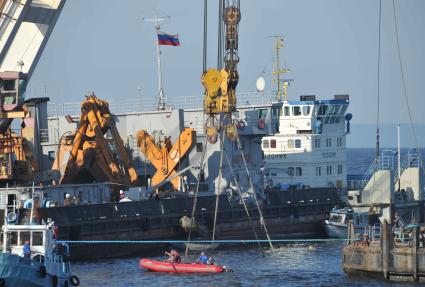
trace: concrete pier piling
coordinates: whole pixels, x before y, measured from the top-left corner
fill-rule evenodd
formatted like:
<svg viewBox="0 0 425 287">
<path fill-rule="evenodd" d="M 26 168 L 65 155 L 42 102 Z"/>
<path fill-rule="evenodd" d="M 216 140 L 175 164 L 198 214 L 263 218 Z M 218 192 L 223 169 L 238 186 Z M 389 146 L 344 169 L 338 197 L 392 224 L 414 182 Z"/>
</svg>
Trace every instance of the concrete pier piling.
<svg viewBox="0 0 425 287">
<path fill-rule="evenodd" d="M 420 225 L 411 225 L 395 228 L 386 221 L 379 226 L 370 227 L 365 230 L 364 234 L 353 234 L 353 224 L 351 221 L 348 234 L 349 238 L 347 245 L 343 248 L 342 261 L 342 269 L 349 275 L 370 275 L 381 276 L 387 280 L 398 281 L 406 281 L 425 282 L 425 247 L 423 233 L 420 237 Z"/>
</svg>

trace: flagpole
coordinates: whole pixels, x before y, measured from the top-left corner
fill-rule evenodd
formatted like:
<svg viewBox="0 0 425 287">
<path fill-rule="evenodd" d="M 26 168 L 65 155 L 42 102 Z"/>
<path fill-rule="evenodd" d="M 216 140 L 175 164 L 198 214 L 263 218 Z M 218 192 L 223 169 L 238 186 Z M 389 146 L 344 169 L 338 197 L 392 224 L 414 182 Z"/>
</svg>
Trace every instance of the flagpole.
<svg viewBox="0 0 425 287">
<path fill-rule="evenodd" d="M 158 37 L 158 33 L 160 30 L 160 22 L 170 18 L 169 16 L 158 18 L 158 16 L 156 12 L 155 14 L 155 18 L 151 19 L 142 18 L 142 21 L 149 22 L 154 22 L 155 24 L 156 36 L 157 59 L 158 81 L 158 101 L 156 105 L 156 109 L 159 110 L 165 110 L 166 108 L 166 101 L 165 96 L 163 91 L 162 74 L 161 58 L 160 57 L 161 53 L 159 45 Z"/>
</svg>

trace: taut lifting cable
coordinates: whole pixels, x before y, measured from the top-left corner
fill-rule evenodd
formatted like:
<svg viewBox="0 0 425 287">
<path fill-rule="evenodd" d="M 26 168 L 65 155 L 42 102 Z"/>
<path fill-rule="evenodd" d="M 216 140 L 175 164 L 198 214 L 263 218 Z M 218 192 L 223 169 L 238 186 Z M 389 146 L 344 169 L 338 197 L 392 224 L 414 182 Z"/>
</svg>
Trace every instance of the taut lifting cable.
<svg viewBox="0 0 425 287">
<path fill-rule="evenodd" d="M 405 99 L 410 121 L 411 126 L 415 142 L 416 147 L 419 154 L 419 161 L 422 162 L 422 157 L 418 142 L 416 131 L 414 124 L 413 118 L 410 107 L 409 100 L 407 95 L 407 91 L 405 78 L 404 69 L 402 62 L 400 48 L 399 39 L 398 28 L 396 12 L 395 4 L 395 0 L 393 0 L 393 12 L 395 29 L 396 39 L 397 49 L 400 68 L 403 87 L 403 94 Z"/>
<path fill-rule="evenodd" d="M 376 159 L 380 158 L 379 157 L 380 151 L 380 132 L 379 128 L 380 110 L 380 63 L 381 55 L 380 57 L 381 49 L 381 24 L 382 4 L 382 0 L 380 0 L 379 3 L 379 14 L 378 35 L 378 53 L 377 74 L 377 82 L 378 80 L 377 87 L 377 109 L 376 130 Z"/>
<path fill-rule="evenodd" d="M 219 175 L 217 188 L 216 199 L 215 207 L 214 220 L 213 231 L 212 238 L 212 242 L 211 246 L 213 249 L 214 244 L 216 228 L 217 217 L 218 213 L 220 195 L 221 182 L 222 176 L 223 160 L 224 150 L 225 149 L 221 148 L 221 152 L 219 166 Z M 223 138 L 223 142 L 225 142 L 225 133 L 223 128 L 221 139 L 222 138 Z"/>
<path fill-rule="evenodd" d="M 202 154 L 201 161 L 200 170 L 197 177 L 197 183 L 193 201 L 193 203 L 191 215 L 191 220 L 188 237 L 187 243 L 191 242 L 190 241 L 192 230 L 193 224 L 195 220 L 195 214 L 198 194 L 201 176 L 201 173 L 203 173 L 205 155 L 206 153 L 208 140 L 207 142 L 207 136 L 205 136 L 204 145 L 204 149 Z M 186 257 L 188 254 L 189 248 L 189 244 L 186 244 L 185 255 Z"/>
<path fill-rule="evenodd" d="M 236 132 L 236 140 L 239 151 L 240 150 L 242 157 L 247 176 L 249 180 L 250 186 L 253 191 L 253 193 L 257 209 L 259 213 L 260 217 L 260 223 L 263 227 L 270 245 L 271 250 L 274 251 L 273 244 L 272 244 L 270 236 L 268 232 L 261 208 L 260 208 L 256 194 L 249 171 L 247 165 L 245 157 L 242 149 L 238 132 Z"/>
<path fill-rule="evenodd" d="M 246 213 L 251 227 L 255 237 L 255 239 L 258 244 L 258 246 L 261 251 L 263 256 L 265 256 L 265 254 L 260 241 L 251 217 L 249 211 L 242 194 L 239 183 L 237 179 L 227 153 L 225 150 L 224 144 L 221 138 L 220 139 L 221 148 L 223 149 L 225 157 L 229 166 L 231 173 L 233 179 L 234 179 L 237 189 L 240 198 L 244 207 L 244 209 Z"/>
<path fill-rule="evenodd" d="M 203 44 L 203 73 L 206 73 L 207 67 L 207 0 L 204 0 L 204 19 Z"/>
</svg>

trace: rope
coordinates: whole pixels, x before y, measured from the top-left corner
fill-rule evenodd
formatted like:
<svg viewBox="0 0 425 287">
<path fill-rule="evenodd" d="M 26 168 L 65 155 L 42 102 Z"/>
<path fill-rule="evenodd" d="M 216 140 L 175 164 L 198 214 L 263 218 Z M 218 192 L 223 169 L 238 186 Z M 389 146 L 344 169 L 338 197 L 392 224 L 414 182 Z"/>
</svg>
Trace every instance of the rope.
<svg viewBox="0 0 425 287">
<path fill-rule="evenodd" d="M 224 28 L 223 27 L 223 22 L 222 20 L 223 14 L 224 0 L 220 0 L 219 7 L 218 27 L 218 41 L 217 60 L 217 69 L 220 70 L 222 69 L 223 59 L 223 37 L 224 39 L 223 32 Z"/>
<path fill-rule="evenodd" d="M 240 186 L 236 177 L 230 161 L 228 157 L 227 152 L 225 151 L 223 142 L 221 138 L 220 139 L 221 146 L 224 151 L 224 154 L 226 158 L 228 164 L 230 168 L 231 173 L 237 187 L 237 190 L 243 205 L 246 213 L 248 217 L 249 222 L 255 237 L 256 241 L 258 244 L 258 246 L 261 251 L 263 256 L 265 256 L 264 250 L 263 249 L 260 243 L 257 232 L 256 231 L 249 212 L 248 208 L 242 195 L 242 193 L 240 189 Z"/>
<path fill-rule="evenodd" d="M 207 136 L 205 136 L 204 144 L 204 148 L 201 159 L 201 167 L 197 177 L 197 183 L 193 201 L 193 203 L 191 215 L 191 221 L 187 242 L 188 244 L 190 241 L 192 230 L 193 224 L 195 220 L 195 214 L 197 202 L 200 180 L 200 176 L 203 171 L 204 165 L 204 161 L 207 148 Z M 185 251 L 185 256 L 188 256 L 189 246 L 187 243 Z"/>
<path fill-rule="evenodd" d="M 221 152 L 219 166 L 219 173 L 218 184 L 217 189 L 215 206 L 214 221 L 213 229 L 212 240 L 211 248 L 213 248 L 214 244 L 216 228 L 216 226 L 218 211 L 220 195 L 220 191 L 222 175 L 223 160 L 224 150 L 225 149 L 221 148 Z M 225 137 L 224 128 L 222 132 L 223 141 L 225 141 Z"/>
<path fill-rule="evenodd" d="M 57 240 L 56 243 L 77 244 L 184 244 L 188 242 L 185 240 Z M 336 238 L 322 238 L 320 239 L 272 239 L 271 241 L 275 243 L 305 243 L 338 242 L 342 241 L 345 242 L 350 239 Z M 225 244 L 248 244 L 263 243 L 267 243 L 270 241 L 267 239 L 229 239 L 227 240 L 215 240 L 214 243 Z M 194 240 L 190 243 L 205 244 L 210 244 L 214 242 L 211 240 Z"/>
<path fill-rule="evenodd" d="M 207 61 L 207 0 L 204 0 L 204 22 L 203 41 L 203 73 L 206 73 Z"/>
<path fill-rule="evenodd" d="M 247 165 L 243 150 L 242 149 L 240 142 L 240 138 L 239 137 L 238 132 L 236 132 L 236 139 L 238 147 L 241 153 L 244 165 L 248 178 L 250 186 L 254 192 L 255 193 L 253 193 L 257 209 L 259 213 L 260 217 L 260 223 L 263 227 L 266 234 L 268 241 L 269 239 L 269 244 L 272 251 L 274 251 L 273 245 L 271 241 L 270 242 L 271 239 L 267 229 L 263 214 L 259 205 L 255 190 L 252 181 Z"/>
<path fill-rule="evenodd" d="M 380 105 L 380 61 L 381 55 L 380 57 L 381 49 L 381 24 L 382 4 L 382 0 L 380 0 L 379 5 L 379 23 L 378 28 L 379 26 L 378 37 L 378 56 L 377 77 L 378 81 L 377 88 L 377 109 L 376 130 L 376 156 L 377 160 L 379 158 L 380 150 L 380 134 L 379 125 Z"/>
<path fill-rule="evenodd" d="M 415 142 L 419 155 L 420 161 L 422 161 L 422 156 L 419 147 L 416 131 L 414 124 L 413 117 L 411 111 L 409 102 L 407 94 L 406 82 L 405 79 L 404 68 L 402 62 L 400 49 L 399 38 L 397 20 L 395 4 L 395 0 L 393 0 L 393 12 L 395 29 L 396 39 L 397 49 L 399 62 L 402 81 L 403 87 L 403 95 L 405 99 L 410 121 L 411 127 L 412 129 Z"/>
</svg>

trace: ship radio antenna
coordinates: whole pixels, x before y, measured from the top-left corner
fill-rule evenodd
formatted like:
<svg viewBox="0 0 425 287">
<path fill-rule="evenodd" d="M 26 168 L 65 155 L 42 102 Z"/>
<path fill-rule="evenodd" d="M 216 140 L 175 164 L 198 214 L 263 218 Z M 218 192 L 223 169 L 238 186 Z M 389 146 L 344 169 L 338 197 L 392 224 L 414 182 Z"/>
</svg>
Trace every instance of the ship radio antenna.
<svg viewBox="0 0 425 287">
<path fill-rule="evenodd" d="M 156 25 L 154 27 L 156 31 L 156 48 L 157 56 L 158 78 L 158 100 L 156 104 L 156 109 L 159 110 L 165 110 L 166 108 L 166 100 L 163 89 L 162 74 L 161 57 L 160 59 L 161 52 L 158 39 L 157 38 L 158 33 L 160 30 L 160 23 L 166 20 L 172 18 L 169 16 L 158 17 L 158 15 L 156 11 L 154 18 L 143 18 L 142 16 L 142 21 L 145 22 L 152 22 Z"/>
<path fill-rule="evenodd" d="M 272 71 L 273 79 L 273 83 L 277 85 L 277 91 L 276 98 L 277 102 L 282 100 L 282 94 L 284 98 L 284 101 L 287 101 L 287 96 L 286 89 L 289 83 L 288 81 L 282 80 L 280 78 L 280 74 L 286 73 L 290 71 L 289 69 L 281 69 L 280 66 L 280 49 L 284 47 L 284 41 L 282 36 L 280 35 L 276 35 L 272 36 L 269 36 L 275 39 L 275 44 L 273 50 L 274 54 L 273 67 L 273 73 Z M 283 85 L 281 85 L 281 82 L 283 82 Z M 283 92 L 282 90 L 283 87 Z"/>
</svg>

